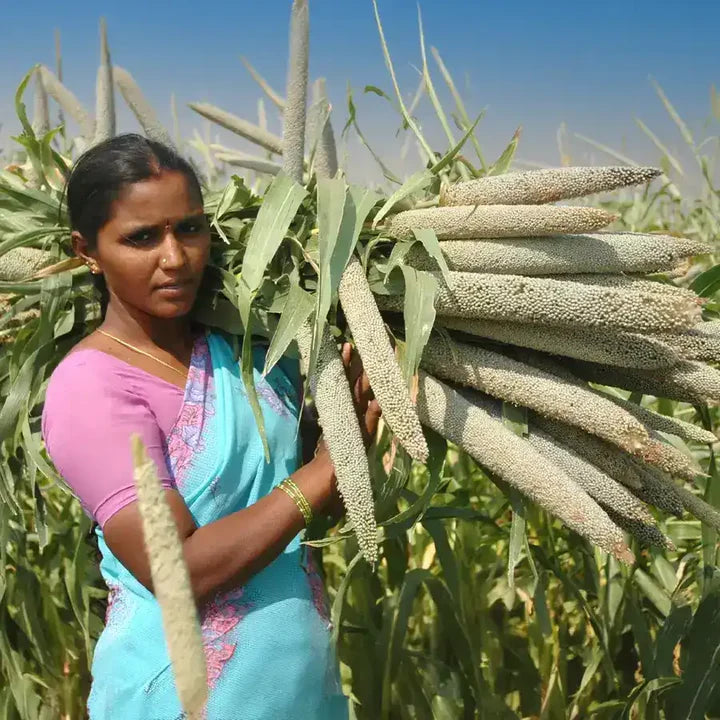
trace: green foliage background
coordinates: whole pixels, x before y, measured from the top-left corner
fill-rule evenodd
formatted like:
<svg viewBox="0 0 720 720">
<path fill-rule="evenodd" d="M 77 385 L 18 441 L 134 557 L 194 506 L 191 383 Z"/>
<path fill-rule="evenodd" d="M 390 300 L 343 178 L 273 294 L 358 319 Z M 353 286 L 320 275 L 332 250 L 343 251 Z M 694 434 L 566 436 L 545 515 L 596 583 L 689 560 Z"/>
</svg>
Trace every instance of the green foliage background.
<svg viewBox="0 0 720 720">
<path fill-rule="evenodd" d="M 632 569 L 620 565 L 541 511 L 500 487 L 461 452 L 432 435 L 429 468 L 412 467 L 401 458 L 387 471 L 388 438 L 382 435 L 373 451 L 372 464 L 383 536 L 380 565 L 374 570 L 358 557 L 355 540 L 335 530 L 320 541 L 345 689 L 352 698 L 356 718 L 448 719 L 463 718 L 720 718 L 720 576 L 717 537 L 694 520 L 661 519 L 661 527 L 678 547 L 676 553 L 634 548 L 638 561 Z M 44 458 L 33 399 L 41 394 L 43 386 L 9 384 L 26 365 L 66 353 L 95 316 L 87 275 L 74 271 L 25 288 L 29 299 L 42 294 L 42 317 L 31 328 L 12 326 L 23 301 L 0 317 L 0 333 L 12 332 L 13 341 L 0 349 L 0 430 L 14 429 L 0 456 L 0 720 L 83 718 L 93 646 L 103 624 L 105 594 L 92 545 L 88 542 L 89 522 Z M 718 191 L 712 183 L 719 138 L 697 144 L 682 119 L 658 87 L 659 97 L 670 113 L 705 185 L 697 197 L 686 197 L 670 179 L 678 162 L 655 137 L 666 176 L 652 188 L 624 194 L 600 203 L 620 213 L 618 228 L 647 232 L 665 231 L 716 242 L 720 223 Z M 4 171 L 0 180 L 0 223 L 7 239 L 0 241 L 0 252 L 27 241 L 29 233 L 58 223 L 60 183 L 48 175 L 56 194 L 42 195 L 24 185 L 21 173 Z M 231 202 L 237 210 L 221 224 L 231 246 L 215 245 L 216 263 L 221 266 L 246 240 L 241 220 L 256 213 L 258 200 L 237 182 Z M 717 317 L 720 270 L 707 256 L 680 280 L 708 298 L 705 313 Z M 631 399 L 714 430 L 718 421 L 717 410 L 635 396 Z M 710 447 L 690 447 L 708 476 L 703 489 L 707 501 L 720 506 L 720 488 L 715 455 Z M 27 153 L 46 169 L 60 162 L 53 136 L 31 140 L 24 135 Z M 512 163 L 517 134 L 494 166 L 487 165 L 473 134 L 468 153 L 475 151 L 481 172 L 506 170 Z M 458 98 L 457 112 L 448 114 L 463 132 L 473 127 Z M 455 177 L 465 177 L 473 165 L 461 154 L 450 165 Z M 229 198 L 218 190 L 207 197 L 210 214 Z M 347 131 L 361 133 L 350 95 Z M 436 106 L 438 117 L 454 145 L 449 116 Z M 627 161 L 610 147 L 596 147 L 615 161 Z M 400 107 L 405 129 L 412 131 L 408 109 Z M 197 136 L 193 145 L 202 155 L 210 151 Z M 720 122 L 718 104 L 714 95 L 712 123 Z M 222 304 L 213 313 L 233 313 Z M 219 177 L 207 178 L 219 189 Z"/>
</svg>

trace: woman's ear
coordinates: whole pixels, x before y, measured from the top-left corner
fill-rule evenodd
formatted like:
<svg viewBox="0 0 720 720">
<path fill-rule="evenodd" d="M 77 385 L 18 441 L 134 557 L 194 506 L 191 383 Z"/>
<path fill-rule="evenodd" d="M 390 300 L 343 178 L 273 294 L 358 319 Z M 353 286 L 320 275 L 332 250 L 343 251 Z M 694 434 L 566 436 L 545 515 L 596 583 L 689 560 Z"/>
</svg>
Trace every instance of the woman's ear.
<svg viewBox="0 0 720 720">
<path fill-rule="evenodd" d="M 88 242 L 79 231 L 73 231 L 71 234 L 71 240 L 73 249 L 77 257 L 79 257 L 90 269 L 93 274 L 100 274 L 102 271 L 93 253 L 89 249 Z"/>
</svg>

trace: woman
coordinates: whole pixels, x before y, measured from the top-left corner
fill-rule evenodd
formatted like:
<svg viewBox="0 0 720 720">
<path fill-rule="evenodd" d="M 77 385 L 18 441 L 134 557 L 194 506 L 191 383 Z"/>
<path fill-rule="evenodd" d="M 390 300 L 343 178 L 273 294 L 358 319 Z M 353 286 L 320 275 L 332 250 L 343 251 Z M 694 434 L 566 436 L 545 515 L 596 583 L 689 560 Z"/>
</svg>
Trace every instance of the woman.
<svg viewBox="0 0 720 720">
<path fill-rule="evenodd" d="M 223 337 L 192 326 L 189 317 L 208 258 L 210 242 L 200 185 L 190 165 L 168 148 L 137 135 L 122 135 L 94 147 L 78 160 L 68 181 L 67 196 L 74 249 L 106 288 L 107 308 L 101 326 L 76 346 L 54 371 L 48 387 L 43 415 L 43 435 L 50 456 L 98 526 L 101 571 L 110 591 L 106 626 L 96 646 L 89 709 L 91 719 L 170 720 L 182 717 L 163 635 L 160 610 L 154 598 L 134 489 L 129 437 L 137 431 L 155 462 L 176 520 L 200 614 L 210 689 L 208 720 L 282 718 L 335 720 L 347 717 L 347 701 L 341 690 L 321 581 L 298 536 L 311 514 L 336 514 L 340 506 L 331 459 L 321 442 L 314 458 L 300 468 L 296 429 L 301 400 L 297 363 L 285 358 L 263 379 L 264 349 L 254 348 L 255 375 L 272 461 L 266 464 L 262 444 L 231 348 Z M 356 373 L 352 388 L 368 434 L 376 429 L 379 408 L 369 396 L 366 376 Z M 350 365 L 349 346 L 343 347 L 343 359 Z"/>
</svg>

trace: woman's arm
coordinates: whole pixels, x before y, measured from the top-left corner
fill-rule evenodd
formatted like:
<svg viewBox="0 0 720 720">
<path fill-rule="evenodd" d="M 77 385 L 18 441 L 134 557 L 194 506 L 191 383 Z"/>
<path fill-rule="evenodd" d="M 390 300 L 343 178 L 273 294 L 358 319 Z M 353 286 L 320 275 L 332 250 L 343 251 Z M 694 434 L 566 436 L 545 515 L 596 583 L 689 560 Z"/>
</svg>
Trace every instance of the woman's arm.
<svg viewBox="0 0 720 720">
<path fill-rule="evenodd" d="M 217 591 L 226 587 L 242 584 L 273 561 L 304 526 L 303 517 L 293 500 L 284 492 L 275 490 L 252 505 L 199 528 L 195 524 L 182 496 L 176 490 L 167 490 L 166 495 L 176 521 L 195 596 L 199 604 Z M 149 562 L 144 547 L 141 518 L 135 501 L 115 513 L 105 524 L 104 535 L 109 548 L 122 563 L 145 587 L 152 590 Z M 315 458 L 291 476 L 310 503 L 314 513 L 323 514 L 336 504 L 334 470 L 327 452 L 322 446 Z"/>
<path fill-rule="evenodd" d="M 304 519 L 293 500 L 285 493 L 276 489 L 250 506 L 199 528 L 195 523 L 181 495 L 176 490 L 165 490 L 176 521 L 196 600 L 200 604 L 219 590 L 242 584 L 273 561 L 304 526 Z M 145 587 L 152 590 L 149 563 L 143 541 L 142 525 L 137 503 L 133 501 L 110 517 L 103 528 L 105 539 L 112 552 Z M 315 514 L 330 514 L 340 517 L 342 503 L 337 490 L 333 465 L 325 445 L 321 442 L 314 458 L 291 476 L 310 504 Z M 347 368 L 361 426 L 367 441 L 374 436 L 380 416 L 380 409 L 371 392 L 368 379 L 347 343 L 343 348 L 342 356 Z"/>
</svg>

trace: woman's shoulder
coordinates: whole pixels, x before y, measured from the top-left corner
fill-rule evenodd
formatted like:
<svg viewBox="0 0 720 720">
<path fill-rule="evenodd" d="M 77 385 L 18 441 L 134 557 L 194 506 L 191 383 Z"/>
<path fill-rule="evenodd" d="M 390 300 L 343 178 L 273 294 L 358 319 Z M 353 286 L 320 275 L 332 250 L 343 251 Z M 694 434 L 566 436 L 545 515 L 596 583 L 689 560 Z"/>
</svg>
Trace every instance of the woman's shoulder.
<svg viewBox="0 0 720 720">
<path fill-rule="evenodd" d="M 77 346 L 60 361 L 51 374 L 49 387 L 59 383 L 66 384 L 81 384 L 88 388 L 112 376 L 116 376 L 121 373 L 123 362 L 117 358 L 91 346 Z"/>
<path fill-rule="evenodd" d="M 51 374 L 46 391 L 43 415 L 53 414 L 93 407 L 100 409 L 108 403 L 116 403 L 124 398 L 129 399 L 137 394 L 136 387 L 125 363 L 117 358 L 93 347 L 80 347 L 70 352 L 55 368 Z"/>
</svg>

